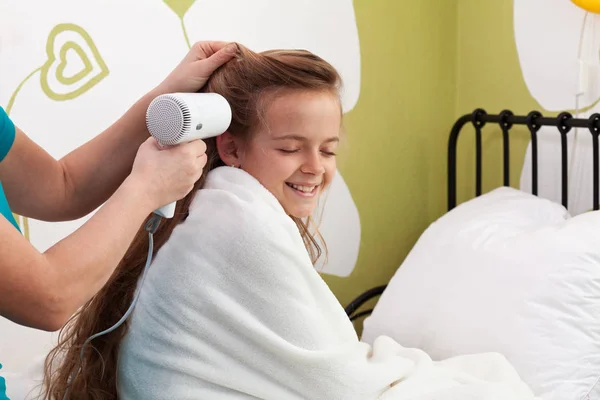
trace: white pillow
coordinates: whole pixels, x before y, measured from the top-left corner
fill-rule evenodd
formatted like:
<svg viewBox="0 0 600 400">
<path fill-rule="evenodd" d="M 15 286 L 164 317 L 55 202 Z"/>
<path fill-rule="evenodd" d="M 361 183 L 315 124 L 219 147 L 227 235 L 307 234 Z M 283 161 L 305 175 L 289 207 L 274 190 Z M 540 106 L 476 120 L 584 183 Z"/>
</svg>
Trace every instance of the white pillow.
<svg viewBox="0 0 600 400">
<path fill-rule="evenodd" d="M 370 317 L 365 320 L 362 340 L 371 344 L 375 337 L 386 334 L 405 346 L 420 348 L 437 360 L 459 355 L 493 351 L 505 355 L 536 394 L 546 400 L 600 400 L 600 253 L 600 212 L 589 212 L 571 218 L 564 208 L 547 200 L 510 188 L 503 187 L 464 203 L 442 217 L 426 230 L 390 282 Z"/>
</svg>

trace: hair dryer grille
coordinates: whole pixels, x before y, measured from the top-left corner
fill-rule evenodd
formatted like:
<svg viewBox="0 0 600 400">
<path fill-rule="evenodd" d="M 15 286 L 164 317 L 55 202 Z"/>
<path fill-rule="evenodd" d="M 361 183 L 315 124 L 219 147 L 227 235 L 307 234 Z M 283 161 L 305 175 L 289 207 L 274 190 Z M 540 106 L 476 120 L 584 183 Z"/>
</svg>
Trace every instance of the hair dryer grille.
<svg viewBox="0 0 600 400">
<path fill-rule="evenodd" d="M 158 97 L 152 101 L 148 108 L 146 119 L 147 126 L 152 136 L 156 138 L 159 143 L 163 145 L 175 145 L 190 128 L 191 118 L 191 114 L 187 104 L 182 101 L 175 96 L 164 95 Z"/>
</svg>

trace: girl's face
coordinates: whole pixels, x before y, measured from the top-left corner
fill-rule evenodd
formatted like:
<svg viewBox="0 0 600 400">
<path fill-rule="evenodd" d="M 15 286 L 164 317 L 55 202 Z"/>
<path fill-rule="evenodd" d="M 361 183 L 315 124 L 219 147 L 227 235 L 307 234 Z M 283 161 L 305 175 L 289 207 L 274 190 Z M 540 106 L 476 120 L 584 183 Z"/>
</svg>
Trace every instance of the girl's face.
<svg viewBox="0 0 600 400">
<path fill-rule="evenodd" d="M 237 160 L 223 160 L 229 164 L 234 163 L 253 176 L 275 196 L 288 214 L 300 218 L 309 216 L 315 210 L 319 197 L 331 182 L 336 170 L 336 150 L 338 145 L 341 126 L 341 108 L 339 100 L 334 94 L 326 92 L 295 91 L 276 96 L 267 107 L 262 124 L 247 142 L 238 144 Z"/>
</svg>

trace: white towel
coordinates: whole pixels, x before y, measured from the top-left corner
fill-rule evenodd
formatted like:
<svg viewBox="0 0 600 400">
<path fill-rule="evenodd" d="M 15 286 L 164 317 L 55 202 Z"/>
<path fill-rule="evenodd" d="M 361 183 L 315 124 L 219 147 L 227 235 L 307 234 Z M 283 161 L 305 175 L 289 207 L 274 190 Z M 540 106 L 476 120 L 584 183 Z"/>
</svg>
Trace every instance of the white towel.
<svg viewBox="0 0 600 400">
<path fill-rule="evenodd" d="M 149 271 L 138 303 L 132 316 L 130 329 L 122 344 L 118 369 L 119 396 L 121 400 L 142 399 L 271 399 L 275 400 L 300 399 L 348 400 L 355 399 L 454 400 L 481 399 L 529 400 L 534 398 L 503 357 L 490 354 L 457 358 L 436 364 L 422 351 L 404 348 L 387 337 L 378 338 L 373 347 L 360 342 L 342 307 L 312 265 L 297 228 L 278 202 L 258 181 L 244 171 L 229 167 L 222 167 L 210 172 L 205 189 L 197 193 L 186 221 L 175 229 L 170 239 L 158 253 Z"/>
</svg>

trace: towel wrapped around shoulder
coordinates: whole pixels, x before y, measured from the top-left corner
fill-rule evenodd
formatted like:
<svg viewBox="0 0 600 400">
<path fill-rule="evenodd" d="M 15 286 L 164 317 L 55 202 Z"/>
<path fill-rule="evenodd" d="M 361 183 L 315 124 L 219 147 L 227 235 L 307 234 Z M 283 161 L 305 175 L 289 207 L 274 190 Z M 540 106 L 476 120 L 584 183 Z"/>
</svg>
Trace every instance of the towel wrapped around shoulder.
<svg viewBox="0 0 600 400">
<path fill-rule="evenodd" d="M 242 170 L 229 167 L 220 167 L 209 173 L 205 187 L 197 193 L 191 205 L 189 217 L 174 230 L 169 240 L 159 251 L 149 270 L 119 353 L 118 388 L 120 400 L 158 399 L 196 400 L 200 399 L 347 400 L 358 399 L 443 400 L 490 399 L 530 400 L 535 398 L 505 359 L 495 354 L 464 356 L 436 363 L 422 351 L 403 347 L 388 337 L 380 337 L 373 346 L 360 342 L 351 323 L 334 295 L 313 267 L 297 227 L 274 196 L 253 177 Z"/>
</svg>

